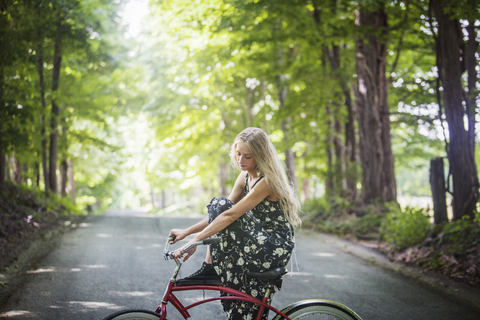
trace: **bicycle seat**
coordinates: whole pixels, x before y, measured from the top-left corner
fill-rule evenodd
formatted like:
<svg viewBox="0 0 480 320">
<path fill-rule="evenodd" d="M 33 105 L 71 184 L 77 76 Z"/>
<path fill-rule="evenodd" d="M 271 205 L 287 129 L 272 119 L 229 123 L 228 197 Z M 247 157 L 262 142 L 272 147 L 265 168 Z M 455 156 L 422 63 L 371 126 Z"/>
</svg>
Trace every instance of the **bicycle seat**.
<svg viewBox="0 0 480 320">
<path fill-rule="evenodd" d="M 247 275 L 253 277 L 265 280 L 273 280 L 278 279 L 282 276 L 287 273 L 287 271 L 286 267 L 275 267 L 277 268 L 270 269 L 264 272 L 247 272 Z"/>
</svg>

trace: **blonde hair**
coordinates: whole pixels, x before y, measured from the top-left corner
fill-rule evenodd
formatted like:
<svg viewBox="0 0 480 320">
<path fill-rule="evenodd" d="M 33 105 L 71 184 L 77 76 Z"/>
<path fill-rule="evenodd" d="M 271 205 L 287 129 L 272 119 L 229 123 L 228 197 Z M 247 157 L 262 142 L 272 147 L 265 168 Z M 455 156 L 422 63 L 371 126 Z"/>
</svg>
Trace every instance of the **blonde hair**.
<svg viewBox="0 0 480 320">
<path fill-rule="evenodd" d="M 235 139 L 231 149 L 231 159 L 232 163 L 236 168 L 240 169 L 236 157 L 236 147 L 237 143 L 242 142 L 246 144 L 255 160 L 257 165 L 256 169 L 258 174 L 265 177 L 265 180 L 268 186 L 280 200 L 280 204 L 287 220 L 295 227 L 301 226 L 301 220 L 298 214 L 300 210 L 300 205 L 296 197 L 294 189 L 287 179 L 285 167 L 280 160 L 276 150 L 272 143 L 269 139 L 267 134 L 260 128 L 250 127 L 243 130 Z"/>
</svg>

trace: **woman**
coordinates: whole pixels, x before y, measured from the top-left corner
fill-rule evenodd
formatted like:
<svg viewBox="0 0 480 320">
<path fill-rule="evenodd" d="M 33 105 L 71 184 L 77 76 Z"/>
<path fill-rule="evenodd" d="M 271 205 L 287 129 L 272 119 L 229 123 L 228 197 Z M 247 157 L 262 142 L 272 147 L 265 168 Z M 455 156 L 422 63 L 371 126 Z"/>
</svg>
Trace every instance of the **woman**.
<svg viewBox="0 0 480 320">
<path fill-rule="evenodd" d="M 221 244 L 212 245 L 201 269 L 185 279 L 203 279 L 219 276 L 224 286 L 239 290 L 261 299 L 264 295 L 266 287 L 256 279 L 247 277 L 246 272 L 262 272 L 276 267 L 285 266 L 290 258 L 294 245 L 293 226 L 299 226 L 301 221 L 298 215 L 299 205 L 293 189 L 286 179 L 285 170 L 280 161 L 273 145 L 264 131 L 258 128 L 246 128 L 235 138 L 231 151 L 231 161 L 241 171 L 228 198 L 214 198 L 208 206 L 208 218 L 186 229 L 174 229 L 169 233 L 176 236 L 174 243 L 193 233 L 197 233 L 193 239 L 175 252 L 177 259 L 185 254 L 185 261 L 195 252 L 195 247 L 184 254 L 183 249 L 192 243 L 203 240 L 215 235 L 222 237 Z M 253 306 L 241 301 L 222 301 L 223 308 L 230 319 L 251 319 L 257 314 Z"/>
</svg>

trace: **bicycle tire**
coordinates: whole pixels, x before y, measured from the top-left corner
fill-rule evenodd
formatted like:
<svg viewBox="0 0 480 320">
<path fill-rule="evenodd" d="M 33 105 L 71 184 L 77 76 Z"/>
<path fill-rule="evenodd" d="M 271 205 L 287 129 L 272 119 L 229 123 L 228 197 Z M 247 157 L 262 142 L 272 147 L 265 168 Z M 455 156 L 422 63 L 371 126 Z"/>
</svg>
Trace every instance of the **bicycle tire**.
<svg viewBox="0 0 480 320">
<path fill-rule="evenodd" d="M 353 310 L 337 302 L 326 300 L 314 299 L 316 300 L 307 300 L 294 303 L 281 311 L 292 320 L 318 320 L 322 319 L 335 320 L 362 320 Z M 284 319 L 280 316 L 276 316 L 275 320 Z"/>
<path fill-rule="evenodd" d="M 104 320 L 159 320 L 160 316 L 160 315 L 156 313 L 149 310 L 141 309 L 125 309 L 127 310 L 122 310 L 112 314 L 103 319 Z"/>
</svg>

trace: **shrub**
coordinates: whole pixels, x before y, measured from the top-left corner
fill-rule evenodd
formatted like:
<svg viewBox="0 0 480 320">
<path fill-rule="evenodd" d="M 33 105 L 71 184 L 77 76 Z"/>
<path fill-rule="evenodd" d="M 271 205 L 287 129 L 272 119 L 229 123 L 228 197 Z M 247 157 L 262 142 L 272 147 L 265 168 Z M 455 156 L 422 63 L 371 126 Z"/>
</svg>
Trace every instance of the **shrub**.
<svg viewBox="0 0 480 320">
<path fill-rule="evenodd" d="M 382 218 L 382 213 L 374 212 L 373 211 L 363 215 L 365 216 L 358 217 L 354 220 L 352 224 L 352 228 L 351 232 L 359 238 L 367 240 L 378 240 L 378 231 L 381 224 Z"/>
<path fill-rule="evenodd" d="M 463 254 L 467 250 L 480 244 L 480 228 L 478 224 L 468 216 L 463 216 L 462 219 L 445 223 L 439 226 L 440 231 L 442 234 L 442 241 L 449 244 L 449 253 L 455 252 L 458 254 Z"/>
<path fill-rule="evenodd" d="M 385 212 L 384 207 L 373 205 L 360 208 L 360 209 L 353 204 L 342 198 L 330 198 L 324 197 L 313 201 L 311 200 L 304 205 L 303 210 L 306 214 L 306 218 L 304 218 L 304 225 L 312 227 L 316 230 L 327 233 L 367 240 L 378 239 L 378 230 Z"/>
<path fill-rule="evenodd" d="M 393 245 L 395 249 L 403 249 L 421 244 L 425 238 L 427 232 L 431 225 L 429 218 L 425 213 L 425 209 L 407 207 L 403 210 L 395 207 L 390 207 L 391 211 L 386 216 L 381 225 L 381 233 L 385 240 Z"/>
</svg>

